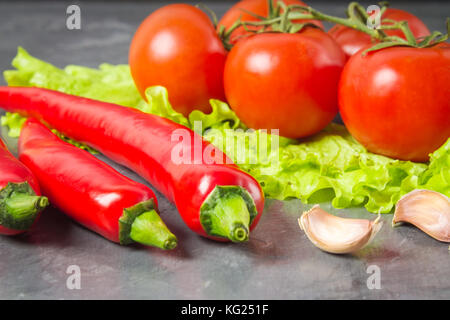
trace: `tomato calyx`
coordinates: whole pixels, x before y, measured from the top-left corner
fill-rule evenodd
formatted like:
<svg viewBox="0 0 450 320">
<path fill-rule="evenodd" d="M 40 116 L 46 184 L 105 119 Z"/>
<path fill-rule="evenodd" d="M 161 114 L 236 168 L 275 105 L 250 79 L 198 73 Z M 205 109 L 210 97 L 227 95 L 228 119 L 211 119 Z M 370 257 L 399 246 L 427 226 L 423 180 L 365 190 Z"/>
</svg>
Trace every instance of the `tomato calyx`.
<svg viewBox="0 0 450 320">
<path fill-rule="evenodd" d="M 275 7 L 273 0 L 268 0 L 269 6 L 269 13 L 267 17 L 263 17 L 247 11 L 241 10 L 255 17 L 260 21 L 244 21 L 238 20 L 228 29 L 221 27 L 219 31 L 219 35 L 228 51 L 232 46 L 229 41 L 232 32 L 239 27 L 243 27 L 249 34 L 274 32 L 289 33 L 297 33 L 307 26 L 319 27 L 311 23 L 297 23 L 294 21 L 303 20 L 314 20 L 325 21 L 344 26 L 363 32 L 371 36 L 377 43 L 363 52 L 364 55 L 369 52 L 395 46 L 405 46 L 419 48 L 429 48 L 445 41 L 449 39 L 450 29 L 450 18 L 446 19 L 447 29 L 447 34 L 443 34 L 438 31 L 434 31 L 428 36 L 416 39 L 408 25 L 408 21 L 397 21 L 390 19 L 381 19 L 388 6 L 388 2 L 379 2 L 380 10 L 375 14 L 369 15 L 364 7 L 357 2 L 351 2 L 346 10 L 347 18 L 335 17 L 321 12 L 309 6 L 297 5 L 298 4 L 287 5 L 282 1 L 278 1 Z M 385 33 L 385 30 L 399 30 L 404 34 L 405 38 L 397 36 L 390 36 Z M 380 21 L 379 25 L 376 24 L 377 17 L 380 17 Z"/>
<path fill-rule="evenodd" d="M 408 21 L 396 21 L 388 19 L 383 19 L 384 23 L 385 22 L 393 23 L 390 25 L 384 25 L 379 28 L 385 30 L 399 29 L 405 34 L 406 39 L 395 36 L 388 37 L 382 38 L 382 42 L 379 43 L 363 51 L 363 55 L 367 54 L 368 52 L 375 51 L 386 48 L 397 46 L 404 46 L 418 48 L 429 48 L 446 41 L 449 39 L 450 29 L 450 18 L 446 18 L 447 34 L 442 34 L 441 32 L 437 31 L 432 32 L 430 35 L 422 38 L 416 39 L 413 35 L 408 25 Z"/>
<path fill-rule="evenodd" d="M 408 21 L 398 21 L 390 19 L 381 19 L 382 16 L 388 7 L 388 2 L 379 2 L 380 10 L 377 14 L 380 18 L 380 25 L 375 24 L 377 17 L 368 14 L 363 6 L 356 2 L 351 2 L 346 10 L 347 18 L 334 17 L 320 12 L 310 7 L 292 5 L 291 13 L 288 19 L 298 19 L 299 17 L 307 19 L 312 19 L 331 22 L 337 24 L 361 31 L 371 36 L 373 39 L 378 41 L 378 43 L 364 51 L 363 56 L 368 52 L 395 46 L 405 46 L 419 48 L 426 48 L 434 46 L 445 41 L 449 38 L 450 30 L 450 18 L 447 18 L 447 35 L 437 31 L 432 32 L 429 36 L 418 39 L 416 39 L 408 25 Z M 405 38 L 394 36 L 389 36 L 384 31 L 387 30 L 399 30 L 404 34 Z"/>
</svg>

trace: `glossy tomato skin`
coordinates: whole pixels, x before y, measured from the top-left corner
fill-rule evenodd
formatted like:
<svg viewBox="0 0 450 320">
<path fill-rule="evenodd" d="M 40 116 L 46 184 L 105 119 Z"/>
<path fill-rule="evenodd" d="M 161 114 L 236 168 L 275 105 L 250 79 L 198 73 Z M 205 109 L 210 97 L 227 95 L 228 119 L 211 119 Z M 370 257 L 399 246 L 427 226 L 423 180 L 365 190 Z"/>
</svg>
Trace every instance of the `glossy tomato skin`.
<svg viewBox="0 0 450 320">
<path fill-rule="evenodd" d="M 422 49 L 407 47 L 393 47 L 369 53 L 363 57 L 361 53 L 364 49 L 352 56 L 344 68 L 339 86 L 339 105 L 342 118 L 350 133 L 363 145 L 370 151 L 393 158 L 423 162 L 429 159 L 428 155 L 442 145 L 450 135 L 450 45 L 444 44 L 432 48 Z"/>
<path fill-rule="evenodd" d="M 334 25 L 328 32 L 340 45 L 346 55 L 347 59 L 362 48 L 375 43 L 369 35 L 360 31 L 340 25 Z M 383 15 L 382 18 L 400 21 L 406 20 L 414 36 L 417 38 L 429 35 L 430 32 L 426 25 L 416 16 L 408 12 L 398 9 L 388 8 Z M 397 36 L 405 38 L 403 32 L 399 30 L 385 30 L 385 33 L 390 36 Z"/>
<path fill-rule="evenodd" d="M 250 14 L 243 11 L 244 10 L 256 14 L 260 16 L 267 17 L 269 12 L 268 0 L 242 0 L 237 3 L 230 8 L 224 15 L 221 19 L 218 24 L 218 30 L 222 25 L 227 29 L 231 27 L 234 23 L 240 19 L 243 21 L 258 21 L 258 19 Z M 250 33 L 242 27 L 240 27 L 233 32 L 231 36 L 230 43 L 235 44 L 243 35 L 247 35 Z M 306 6 L 306 4 L 299 0 L 282 0 L 287 5 L 301 5 Z M 295 22 L 309 22 L 314 24 L 323 29 L 323 24 L 319 21 L 315 20 L 298 20 Z M 275 0 L 274 2 L 275 6 L 279 0 Z M 259 29 L 248 26 L 249 29 Z"/>
<path fill-rule="evenodd" d="M 294 34 L 272 33 L 258 34 L 238 42 L 230 52 L 225 66 L 224 81 L 226 96 L 230 105 L 237 115 L 247 126 L 257 129 L 280 129 L 280 135 L 292 138 L 299 138 L 311 135 L 323 129 L 334 117 L 337 113 L 337 90 L 339 77 L 345 62 L 344 54 L 332 38 L 324 32 L 315 28 L 308 28 L 300 33 Z"/>
<path fill-rule="evenodd" d="M 133 78 L 141 94 L 145 99 L 144 90 L 150 86 L 161 85 L 168 89 L 170 101 L 175 110 L 187 115 L 194 109 L 199 109 L 206 112 L 210 111 L 209 98 L 224 100 L 223 81 L 223 70 L 227 53 L 216 33 L 213 25 L 207 15 L 199 9 L 193 6 L 184 4 L 172 4 L 161 8 L 155 11 L 144 20 L 136 32 L 130 45 L 129 62 Z"/>
</svg>

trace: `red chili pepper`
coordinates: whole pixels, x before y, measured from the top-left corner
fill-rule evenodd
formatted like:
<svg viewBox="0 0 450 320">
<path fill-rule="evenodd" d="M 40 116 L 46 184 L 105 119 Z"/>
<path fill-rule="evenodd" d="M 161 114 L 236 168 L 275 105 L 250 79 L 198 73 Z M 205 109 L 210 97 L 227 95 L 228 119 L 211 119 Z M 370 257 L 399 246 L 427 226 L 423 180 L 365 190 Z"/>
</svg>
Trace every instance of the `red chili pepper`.
<svg viewBox="0 0 450 320">
<path fill-rule="evenodd" d="M 48 199 L 40 195 L 40 191 L 38 183 L 30 170 L 26 167 L 9 152 L 4 142 L 0 138 L 0 234 L 7 235 L 14 235 L 22 233 L 30 229 L 37 220 L 41 212 L 48 204 Z"/>
<path fill-rule="evenodd" d="M 247 241 L 249 231 L 256 226 L 264 207 L 264 197 L 260 186 L 257 181 L 233 164 L 209 163 L 203 157 L 199 159 L 191 156 L 195 153 L 206 154 L 215 154 L 215 159 L 228 159 L 223 153 L 194 132 L 167 119 L 133 109 L 40 88 L 0 87 L 0 107 L 6 110 L 20 113 L 25 116 L 32 116 L 49 125 L 64 134 L 97 149 L 108 157 L 140 174 L 175 204 L 184 221 L 192 230 L 201 235 L 218 240 L 229 239 L 236 242 Z M 172 161 L 172 152 L 181 151 L 186 154 L 190 154 L 189 163 L 178 164 Z M 185 135 L 182 141 L 172 141 L 174 130 Z"/>
<path fill-rule="evenodd" d="M 157 213 L 157 201 L 151 189 L 124 176 L 89 153 L 63 141 L 54 134 L 46 127 L 34 119 L 29 119 L 24 123 L 19 140 L 19 158 L 36 176 L 41 186 L 43 193 L 48 196 L 52 203 L 78 223 L 112 241 L 123 244 L 128 244 L 135 241 L 143 244 L 155 246 L 164 249 L 173 249 L 177 243 L 175 236 L 169 231 Z"/>
</svg>

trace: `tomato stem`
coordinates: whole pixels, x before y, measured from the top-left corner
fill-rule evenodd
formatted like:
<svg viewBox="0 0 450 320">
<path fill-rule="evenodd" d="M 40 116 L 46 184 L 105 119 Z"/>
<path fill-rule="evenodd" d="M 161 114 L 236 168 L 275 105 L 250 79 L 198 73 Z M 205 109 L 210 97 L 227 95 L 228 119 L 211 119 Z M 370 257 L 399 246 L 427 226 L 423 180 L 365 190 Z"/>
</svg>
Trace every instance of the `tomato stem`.
<svg viewBox="0 0 450 320">
<path fill-rule="evenodd" d="M 21 219 L 40 210 L 44 208 L 48 205 L 48 198 L 41 196 L 34 196 L 24 193 L 14 193 L 11 197 L 5 200 L 5 207 L 12 216 L 17 219 Z"/>
<path fill-rule="evenodd" d="M 222 26 L 220 26 L 219 35 L 220 38 L 226 50 L 231 50 L 232 46 L 233 46 L 230 41 L 232 33 L 238 28 L 243 26 L 241 19 L 238 19 L 230 28 L 226 29 Z"/>
<path fill-rule="evenodd" d="M 308 6 L 300 5 L 286 5 L 280 0 L 274 8 L 273 0 L 269 0 L 269 15 L 265 18 L 259 18 L 259 21 L 241 21 L 241 18 L 227 30 L 223 30 L 222 34 L 228 36 L 227 41 L 233 31 L 240 27 L 244 27 L 248 31 L 255 33 L 265 32 L 269 26 L 272 32 L 292 33 L 300 31 L 304 26 L 315 26 L 309 23 L 298 24 L 293 21 L 298 20 L 316 20 L 325 21 L 344 26 L 366 33 L 379 42 L 375 45 L 364 52 L 364 54 L 371 51 L 393 46 L 407 46 L 419 48 L 423 48 L 430 47 L 447 40 L 450 32 L 450 18 L 447 18 L 447 34 L 445 35 L 437 31 L 422 39 L 418 42 L 408 25 L 407 21 L 396 21 L 388 19 L 381 19 L 381 17 L 387 8 L 387 2 L 380 2 L 381 9 L 378 14 L 381 21 L 380 25 L 371 27 L 367 22 L 373 17 L 368 15 L 364 7 L 357 2 L 351 2 L 347 9 L 347 18 L 335 17 L 321 12 Z M 400 37 L 387 35 L 383 30 L 395 30 L 401 30 L 407 40 Z M 247 29 L 248 26 L 263 27 L 263 29 L 258 28 L 254 30 Z M 228 51 L 231 47 L 228 41 Z"/>
</svg>

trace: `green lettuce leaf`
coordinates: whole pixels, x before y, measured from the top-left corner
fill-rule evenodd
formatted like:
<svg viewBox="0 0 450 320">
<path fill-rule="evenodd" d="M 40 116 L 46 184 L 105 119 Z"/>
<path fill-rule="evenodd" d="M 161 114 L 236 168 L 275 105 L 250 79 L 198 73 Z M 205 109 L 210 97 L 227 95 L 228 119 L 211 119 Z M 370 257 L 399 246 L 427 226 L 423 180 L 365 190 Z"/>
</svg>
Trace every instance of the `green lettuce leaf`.
<svg viewBox="0 0 450 320">
<path fill-rule="evenodd" d="M 44 87 L 72 94 L 135 108 L 164 117 L 194 130 L 222 150 L 239 166 L 258 180 L 267 197 L 279 199 L 299 198 L 306 203 L 317 203 L 329 201 L 337 208 L 364 206 L 368 211 L 376 213 L 386 213 L 391 211 L 400 197 L 414 189 L 431 189 L 450 196 L 450 139 L 431 155 L 429 164 L 416 163 L 391 159 L 386 157 L 370 153 L 351 136 L 343 125 L 331 124 L 320 133 L 306 139 L 298 140 L 289 139 L 260 130 L 251 130 L 246 127 L 226 103 L 211 99 L 212 113 L 206 114 L 198 110 L 192 112 L 187 118 L 173 109 L 169 101 L 167 90 L 162 87 L 151 87 L 146 90 L 146 101 L 141 98 L 134 85 L 128 66 L 103 64 L 97 69 L 75 66 L 70 66 L 60 69 L 31 56 L 24 49 L 20 48 L 12 64 L 17 70 L 5 71 L 4 76 L 9 85 Z M 7 114 L 2 120 L 2 125 L 10 126 L 10 134 L 18 135 L 23 121 L 17 114 Z"/>
<path fill-rule="evenodd" d="M 147 103 L 144 101 L 141 102 L 139 109 L 144 112 L 154 114 L 171 120 L 184 126 L 189 127 L 189 122 L 187 118 L 182 114 L 174 110 L 169 102 L 168 98 L 168 94 L 167 90 L 163 87 L 159 86 L 155 86 L 146 89 L 145 93 L 147 101 Z"/>
<path fill-rule="evenodd" d="M 10 70 L 4 71 L 4 77 L 9 86 L 35 86 L 60 91 L 69 94 L 77 95 L 106 102 L 114 103 L 130 107 L 137 107 L 142 99 L 134 84 L 128 65 L 119 65 L 115 66 L 108 64 L 101 64 L 98 69 L 69 65 L 62 70 L 48 63 L 31 56 L 25 49 L 19 47 L 17 55 L 12 61 L 12 65 L 17 70 Z"/>
<path fill-rule="evenodd" d="M 212 113 L 206 114 L 198 110 L 192 111 L 189 115 L 189 121 L 191 129 L 201 126 L 201 130 L 194 130 L 196 131 L 200 131 L 199 134 L 203 134 L 206 130 L 214 128 L 223 128 L 236 129 L 240 128 L 242 129 L 246 128 L 246 127 L 229 107 L 227 104 L 219 100 L 211 99 L 210 103 L 212 107 Z"/>
<path fill-rule="evenodd" d="M 430 162 L 429 166 L 427 170 L 421 177 L 419 187 L 424 189 L 428 189 L 440 192 L 444 194 L 448 197 L 450 197 L 450 137 L 445 144 L 433 153 L 431 154 L 430 158 Z"/>
<path fill-rule="evenodd" d="M 19 137 L 21 129 L 23 125 L 26 120 L 26 118 L 20 116 L 19 114 L 15 113 L 6 112 L 6 113 L 3 117 L 2 115 L 0 122 L 2 126 L 8 126 L 9 130 L 8 135 L 12 137 Z"/>
<path fill-rule="evenodd" d="M 270 148 L 273 141 L 273 136 L 269 134 L 263 134 L 260 130 L 252 132 L 233 130 L 234 140 L 232 144 L 225 143 L 225 135 L 223 131 L 213 130 L 206 132 L 204 137 L 221 149 L 241 167 L 259 181 L 267 197 L 279 199 L 299 198 L 305 203 L 317 203 L 331 201 L 333 206 L 337 208 L 344 208 L 356 206 L 365 206 L 368 211 L 384 213 L 390 212 L 395 204 L 402 195 L 418 187 L 418 181 L 428 167 L 424 164 L 395 160 L 367 152 L 364 148 L 351 137 L 343 125 L 331 124 L 328 128 L 311 138 L 296 142 L 281 138 L 277 148 Z M 265 146 L 261 152 L 260 145 Z M 267 142 L 261 143 L 265 138 Z"/>
<path fill-rule="evenodd" d="M 62 69 L 56 67 L 32 56 L 20 46 L 16 56 L 11 63 L 15 70 L 8 70 L 3 72 L 4 78 L 9 86 L 32 86 L 45 88 L 60 91 L 66 93 L 131 107 L 139 108 L 146 105 L 135 86 L 129 69 L 128 65 L 119 65 L 101 64 L 98 69 L 70 65 Z M 8 135 L 12 137 L 18 137 L 22 126 L 25 120 L 17 114 L 7 114 L 1 120 L 2 125 L 7 125 L 9 129 Z M 66 141 L 81 145 L 66 137 Z M 86 146 L 82 148 L 92 150 Z"/>
</svg>

